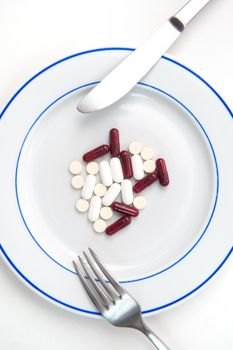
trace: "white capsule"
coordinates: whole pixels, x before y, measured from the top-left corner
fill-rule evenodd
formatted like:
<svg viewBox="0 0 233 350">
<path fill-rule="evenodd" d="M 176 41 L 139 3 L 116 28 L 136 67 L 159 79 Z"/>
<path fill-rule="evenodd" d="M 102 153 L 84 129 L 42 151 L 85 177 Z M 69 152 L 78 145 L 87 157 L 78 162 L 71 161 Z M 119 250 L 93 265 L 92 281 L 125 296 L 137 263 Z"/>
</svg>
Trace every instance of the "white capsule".
<svg viewBox="0 0 233 350">
<path fill-rule="evenodd" d="M 101 206 L 101 198 L 98 196 L 93 196 L 91 199 L 88 214 L 88 220 L 92 222 L 95 222 L 99 217 Z"/>
<path fill-rule="evenodd" d="M 106 186 L 111 186 L 113 182 L 112 178 L 111 171 L 109 163 L 105 160 L 104 160 L 100 162 L 99 166 L 99 170 L 100 176 L 102 183 Z"/>
<path fill-rule="evenodd" d="M 138 154 L 134 154 L 131 159 L 132 163 L 133 175 L 136 180 L 141 180 L 144 176 L 143 164 L 141 156 Z"/>
<path fill-rule="evenodd" d="M 125 178 L 121 184 L 121 189 L 122 199 L 123 203 L 128 205 L 132 204 L 133 200 L 133 195 L 132 184 L 130 180 Z"/>
<path fill-rule="evenodd" d="M 102 200 L 103 205 L 106 206 L 110 206 L 112 204 L 119 194 L 121 190 L 121 188 L 120 184 L 116 183 L 113 183 L 106 193 Z"/>
<path fill-rule="evenodd" d="M 123 178 L 123 174 L 120 159 L 115 157 L 110 160 L 110 167 L 113 180 L 118 183 L 122 182 L 124 177 Z"/>
<path fill-rule="evenodd" d="M 87 200 L 91 198 L 92 196 L 96 181 L 96 177 L 93 175 L 87 175 L 87 177 L 85 179 L 81 194 L 82 198 Z"/>
</svg>

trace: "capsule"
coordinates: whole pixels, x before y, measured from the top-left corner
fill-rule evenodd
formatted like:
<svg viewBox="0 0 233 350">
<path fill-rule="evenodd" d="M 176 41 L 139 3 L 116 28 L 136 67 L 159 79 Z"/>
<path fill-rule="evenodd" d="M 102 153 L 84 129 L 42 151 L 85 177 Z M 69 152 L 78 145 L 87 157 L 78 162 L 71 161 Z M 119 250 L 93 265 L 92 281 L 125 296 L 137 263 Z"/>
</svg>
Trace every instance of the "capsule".
<svg viewBox="0 0 233 350">
<path fill-rule="evenodd" d="M 136 180 L 141 180 L 144 176 L 143 164 L 141 156 L 138 154 L 134 154 L 132 157 L 132 163 L 133 175 Z"/>
<path fill-rule="evenodd" d="M 124 178 L 123 175 L 122 167 L 119 158 L 115 157 L 113 157 L 110 161 L 110 167 L 113 180 L 118 183 L 122 182 Z"/>
<path fill-rule="evenodd" d="M 120 156 L 124 178 L 131 178 L 133 175 L 132 165 L 131 160 L 130 153 L 127 151 L 125 150 L 120 153 Z"/>
<path fill-rule="evenodd" d="M 102 156 L 108 153 L 110 149 L 110 147 L 109 146 L 104 144 L 94 149 L 89 151 L 83 155 L 83 160 L 87 162 L 89 162 Z"/>
<path fill-rule="evenodd" d="M 82 188 L 81 197 L 86 200 L 89 200 L 92 196 L 93 192 L 96 182 L 96 177 L 93 175 L 87 175 L 87 177 L 86 177 Z"/>
<path fill-rule="evenodd" d="M 129 215 L 135 217 L 139 215 L 139 210 L 131 206 L 118 202 L 113 202 L 111 206 L 114 211 Z"/>
<path fill-rule="evenodd" d="M 136 193 L 138 193 L 142 191 L 144 189 L 149 186 L 153 183 L 158 180 L 158 176 L 157 171 L 154 171 L 154 172 L 147 175 L 136 183 L 133 187 L 133 191 Z"/>
<path fill-rule="evenodd" d="M 112 204 L 119 194 L 121 190 L 121 185 L 117 183 L 113 183 L 104 196 L 102 200 L 103 205 L 106 206 L 110 206 Z"/>
<path fill-rule="evenodd" d="M 165 160 L 160 158 L 156 160 L 156 164 L 158 175 L 159 181 L 162 186 L 167 186 L 169 183 L 169 178 L 166 165 Z"/>
<path fill-rule="evenodd" d="M 121 184 L 121 190 L 122 200 L 124 204 L 128 205 L 132 204 L 133 200 L 133 193 L 132 184 L 130 180 L 128 179 L 124 179 Z"/>
<path fill-rule="evenodd" d="M 101 207 L 101 198 L 98 196 L 93 196 L 91 199 L 89 207 L 88 216 L 89 221 L 94 222 L 99 218 L 100 211 Z"/>
<path fill-rule="evenodd" d="M 111 225 L 107 227 L 105 231 L 108 235 L 112 235 L 125 227 L 131 223 L 131 217 L 129 215 L 125 215 L 116 221 Z"/>
<path fill-rule="evenodd" d="M 104 160 L 100 162 L 99 166 L 99 170 L 100 176 L 102 183 L 103 184 L 106 186 L 111 186 L 113 182 L 110 166 L 108 162 L 109 161 Z"/>
<path fill-rule="evenodd" d="M 110 144 L 110 152 L 113 157 L 119 156 L 120 152 L 119 132 L 119 130 L 115 128 L 114 128 L 112 129 L 111 129 L 109 134 Z"/>
</svg>

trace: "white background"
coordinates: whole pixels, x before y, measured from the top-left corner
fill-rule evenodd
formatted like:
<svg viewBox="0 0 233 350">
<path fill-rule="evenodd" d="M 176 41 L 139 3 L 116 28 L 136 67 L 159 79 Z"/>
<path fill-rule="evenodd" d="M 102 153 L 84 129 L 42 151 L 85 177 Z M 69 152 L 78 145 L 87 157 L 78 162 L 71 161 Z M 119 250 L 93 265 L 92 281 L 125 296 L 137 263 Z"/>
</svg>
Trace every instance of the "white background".
<svg viewBox="0 0 233 350">
<path fill-rule="evenodd" d="M 0 0 L 0 35 L 1 39 L 0 72 L 0 111 L 12 95 L 24 82 L 44 67 L 61 58 L 88 49 L 111 46 L 135 47 L 166 19 L 184 4 L 185 0 L 55 0 Z M 0 348 L 4 350 L 31 350 L 52 349 L 56 350 L 83 349 L 107 350 L 130 349 L 152 349 L 151 345 L 139 334 L 131 330 L 113 328 L 103 321 L 85 318 L 63 311 L 43 300 L 25 287 L 8 269 L 1 260 L 0 274 Z M 225 265 L 212 282 L 190 300 L 170 310 L 148 319 L 148 323 L 170 346 L 172 350 L 233 350 L 232 318 L 233 304 L 233 257 L 230 257 Z M 233 29 L 233 0 L 212 0 L 202 13 L 193 21 L 179 40 L 168 52 L 173 55 L 180 61 L 204 77 L 222 96 L 233 110 L 233 90 L 232 86 L 233 70 L 233 45 L 232 41 Z"/>
</svg>

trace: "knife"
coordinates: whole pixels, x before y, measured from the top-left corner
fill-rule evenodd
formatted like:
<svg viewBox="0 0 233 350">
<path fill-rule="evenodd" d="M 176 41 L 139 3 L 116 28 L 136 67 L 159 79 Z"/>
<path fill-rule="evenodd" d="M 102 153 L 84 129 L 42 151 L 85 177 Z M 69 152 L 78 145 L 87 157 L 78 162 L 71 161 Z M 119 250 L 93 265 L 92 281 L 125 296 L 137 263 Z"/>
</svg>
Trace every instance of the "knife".
<svg viewBox="0 0 233 350">
<path fill-rule="evenodd" d="M 196 15 L 210 0 L 190 0 L 184 7 L 168 20 L 156 31 L 134 51 L 130 54 L 97 85 L 82 99 L 77 108 L 81 113 L 87 113 L 97 111 L 107 107 L 117 101 L 129 92 L 146 74 L 160 59 L 170 46 L 176 41 L 187 25 Z"/>
</svg>

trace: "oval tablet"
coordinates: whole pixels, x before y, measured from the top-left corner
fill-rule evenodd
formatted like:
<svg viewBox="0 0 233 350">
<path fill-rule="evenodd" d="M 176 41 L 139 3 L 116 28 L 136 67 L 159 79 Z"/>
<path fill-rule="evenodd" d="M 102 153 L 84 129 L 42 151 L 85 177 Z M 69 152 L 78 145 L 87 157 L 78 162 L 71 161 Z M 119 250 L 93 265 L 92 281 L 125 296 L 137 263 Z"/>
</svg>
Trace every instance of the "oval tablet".
<svg viewBox="0 0 233 350">
<path fill-rule="evenodd" d="M 96 181 L 96 177 L 93 175 L 87 175 L 87 177 L 85 179 L 81 194 L 82 198 L 87 200 L 91 198 L 92 196 Z"/>
<path fill-rule="evenodd" d="M 99 170 L 100 176 L 102 183 L 106 186 L 111 186 L 113 182 L 112 177 L 111 171 L 109 163 L 105 160 L 104 160 L 100 162 L 99 166 Z"/>
<path fill-rule="evenodd" d="M 106 186 L 100 183 L 98 184 L 96 184 L 94 188 L 94 191 L 95 195 L 102 197 L 104 196 L 107 190 Z"/>
<path fill-rule="evenodd" d="M 153 150 L 149 147 L 144 147 L 141 152 L 141 156 L 143 160 L 148 160 L 153 158 L 154 154 Z"/>
<path fill-rule="evenodd" d="M 132 184 L 130 180 L 126 179 L 124 179 L 121 184 L 122 198 L 123 203 L 128 205 L 132 204 L 133 200 L 133 195 Z"/>
<path fill-rule="evenodd" d="M 143 209 L 146 205 L 146 201 L 144 197 L 142 196 L 139 196 L 135 197 L 135 198 L 133 202 L 134 207 L 140 210 L 141 209 Z"/>
<path fill-rule="evenodd" d="M 78 175 L 74 176 L 73 175 L 71 182 L 72 187 L 76 189 L 79 189 L 83 187 L 84 182 L 84 178 L 82 176 Z"/>
<path fill-rule="evenodd" d="M 82 170 L 82 166 L 80 162 L 76 161 L 74 161 L 70 163 L 69 168 L 70 172 L 74 175 L 80 174 Z"/>
<path fill-rule="evenodd" d="M 133 142 L 129 145 L 129 149 L 130 153 L 134 155 L 135 154 L 139 154 L 141 152 L 142 148 L 141 144 L 139 142 L 135 141 Z"/>
<path fill-rule="evenodd" d="M 101 206 L 101 198 L 98 196 L 93 196 L 91 199 L 89 207 L 88 216 L 88 220 L 92 222 L 96 221 L 99 217 Z"/>
<path fill-rule="evenodd" d="M 89 206 L 89 202 L 87 200 L 80 198 L 82 199 L 80 199 L 77 201 L 75 206 L 78 211 L 81 212 L 86 212 L 88 210 Z"/>
<path fill-rule="evenodd" d="M 115 182 L 119 183 L 123 181 L 123 173 L 120 160 L 120 159 L 115 157 L 110 160 L 110 166 L 112 177 L 114 181 Z"/>
<path fill-rule="evenodd" d="M 102 207 L 100 211 L 100 215 L 102 219 L 107 220 L 111 219 L 113 215 L 113 209 L 112 211 L 111 207 Z"/>
<path fill-rule="evenodd" d="M 99 170 L 99 166 L 98 163 L 95 162 L 91 162 L 86 165 L 86 170 L 88 174 L 95 175 L 97 174 Z"/>
<path fill-rule="evenodd" d="M 131 161 L 132 161 L 133 177 L 137 180 L 141 180 L 144 176 L 143 164 L 141 156 L 138 154 L 136 154 L 132 156 Z"/>
<path fill-rule="evenodd" d="M 120 184 L 116 183 L 115 183 L 111 185 L 111 186 L 106 193 L 102 200 L 103 205 L 106 206 L 110 206 L 112 204 L 119 194 L 121 190 L 121 188 Z"/>
</svg>

